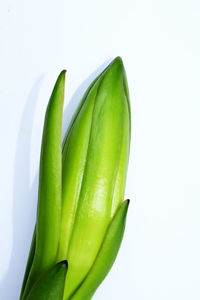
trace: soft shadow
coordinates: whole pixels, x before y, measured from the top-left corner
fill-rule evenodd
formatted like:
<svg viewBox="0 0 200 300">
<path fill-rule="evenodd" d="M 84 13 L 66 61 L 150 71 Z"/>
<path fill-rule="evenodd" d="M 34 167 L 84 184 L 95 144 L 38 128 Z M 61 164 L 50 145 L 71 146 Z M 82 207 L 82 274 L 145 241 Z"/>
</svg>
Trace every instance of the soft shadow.
<svg viewBox="0 0 200 300">
<path fill-rule="evenodd" d="M 12 220 L 12 234 L 13 238 L 12 243 L 12 250 L 8 269 L 6 274 L 0 284 L 1 295 L 2 299 L 9 300 L 18 299 L 25 269 L 26 262 L 28 254 L 35 221 L 35 217 L 37 200 L 37 187 L 38 177 L 37 175 L 32 185 L 30 181 L 30 160 L 31 136 L 35 110 L 40 88 L 43 80 L 43 76 L 40 76 L 35 83 L 30 92 L 27 98 L 26 104 L 23 112 L 16 146 L 13 186 L 13 197 Z"/>
<path fill-rule="evenodd" d="M 35 109 L 40 88 L 43 80 L 43 75 L 36 82 L 29 94 L 22 117 L 18 138 L 15 159 L 14 181 L 13 204 L 13 243 L 11 256 L 8 270 L 0 284 L 0 287 L 2 300 L 8 300 L 19 299 L 20 292 L 28 256 L 33 232 L 35 223 L 38 187 L 38 173 L 33 184 L 30 183 L 30 161 L 31 135 Z M 63 132 L 65 132 L 80 101 L 84 93 L 92 81 L 105 69 L 112 59 L 108 59 L 99 67 L 78 87 L 64 111 L 63 116 Z"/>
</svg>

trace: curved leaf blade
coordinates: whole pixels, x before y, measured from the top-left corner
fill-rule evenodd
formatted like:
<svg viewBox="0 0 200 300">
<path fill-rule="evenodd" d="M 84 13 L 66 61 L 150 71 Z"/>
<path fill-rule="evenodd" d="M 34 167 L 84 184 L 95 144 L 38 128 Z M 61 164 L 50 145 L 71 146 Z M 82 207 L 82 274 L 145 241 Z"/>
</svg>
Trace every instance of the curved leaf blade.
<svg viewBox="0 0 200 300">
<path fill-rule="evenodd" d="M 62 127 L 65 79 L 65 70 L 59 74 L 47 107 L 44 124 L 41 150 L 40 163 L 39 185 L 37 213 L 36 230 L 36 246 L 34 258 L 29 274 L 24 292 L 23 298 L 26 297 L 34 283 L 41 274 L 47 270 L 57 262 L 57 257 L 58 245 L 60 234 L 61 212 L 62 201 L 61 198 L 62 176 Z"/>
<path fill-rule="evenodd" d="M 33 286 L 26 300 L 57 300 L 61 300 L 63 299 L 64 287 L 65 279 L 67 271 L 67 261 L 63 261 L 59 263 L 58 263 L 49 270 L 42 275 L 39 279 Z"/>
<path fill-rule="evenodd" d="M 122 241 L 125 228 L 126 218 L 127 213 L 129 204 L 129 200 L 125 200 L 121 205 L 117 211 L 110 224 L 101 247 L 99 252 L 93 265 L 88 274 L 76 291 L 68 298 L 71 300 L 75 300 L 90 299 L 95 292 L 98 287 L 104 279 L 110 270 L 115 260 L 120 247 Z"/>
</svg>

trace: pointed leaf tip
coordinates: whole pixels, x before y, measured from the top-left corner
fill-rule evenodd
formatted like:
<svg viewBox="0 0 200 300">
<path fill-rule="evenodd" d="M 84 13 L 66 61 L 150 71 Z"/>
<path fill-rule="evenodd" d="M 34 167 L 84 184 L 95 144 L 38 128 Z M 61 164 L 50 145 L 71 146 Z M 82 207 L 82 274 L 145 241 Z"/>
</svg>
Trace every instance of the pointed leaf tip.
<svg viewBox="0 0 200 300">
<path fill-rule="evenodd" d="M 66 69 L 63 69 L 60 74 L 61 74 L 65 75 L 67 71 Z"/>
<path fill-rule="evenodd" d="M 108 273 L 112 266 L 115 260 L 121 244 L 123 237 L 125 226 L 127 213 L 130 200 L 128 199 L 121 204 L 111 222 L 109 226 L 100 249 L 93 265 L 85 278 L 77 289 L 72 294 L 69 299 L 72 300 L 87 299 L 91 299 L 91 297 L 95 292 L 98 287 L 104 279 Z"/>
<path fill-rule="evenodd" d="M 130 199 L 127 199 L 123 201 L 126 202 L 129 206 L 130 202 Z"/>
<path fill-rule="evenodd" d="M 24 299 L 29 300 L 42 300 L 46 299 L 51 300 L 63 300 L 64 286 L 67 270 L 67 261 L 65 260 L 58 263 L 48 270 L 47 272 L 43 273 L 33 286 L 27 298 Z"/>
<path fill-rule="evenodd" d="M 121 57 L 119 56 L 118 56 L 110 63 L 113 65 L 117 65 L 123 68 L 124 68 L 123 61 Z"/>
<path fill-rule="evenodd" d="M 68 269 L 68 261 L 66 260 L 64 260 L 59 263 L 62 264 L 66 266 Z"/>
</svg>

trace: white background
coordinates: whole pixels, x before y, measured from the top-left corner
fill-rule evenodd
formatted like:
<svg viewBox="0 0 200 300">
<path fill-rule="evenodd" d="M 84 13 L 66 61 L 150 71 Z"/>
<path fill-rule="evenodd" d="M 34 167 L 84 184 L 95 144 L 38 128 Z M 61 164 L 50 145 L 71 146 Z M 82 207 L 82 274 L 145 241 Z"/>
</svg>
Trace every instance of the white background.
<svg viewBox="0 0 200 300">
<path fill-rule="evenodd" d="M 67 69 L 65 108 L 64 117 L 64 131 L 68 125 L 73 112 L 90 82 L 114 57 L 120 55 L 123 59 L 127 73 L 131 97 L 132 115 L 132 141 L 126 195 L 131 201 L 124 240 L 114 267 L 95 295 L 94 300 L 192 300 L 200 300 L 200 0 L 121 0 L 85 0 L 81 1 L 55 0 L 9 0 L 1 0 L 0 5 L 0 300 L 13 300 L 18 299 L 34 224 L 37 199 L 38 172 L 41 137 L 45 110 L 52 89 L 58 73 L 63 69 Z"/>
</svg>

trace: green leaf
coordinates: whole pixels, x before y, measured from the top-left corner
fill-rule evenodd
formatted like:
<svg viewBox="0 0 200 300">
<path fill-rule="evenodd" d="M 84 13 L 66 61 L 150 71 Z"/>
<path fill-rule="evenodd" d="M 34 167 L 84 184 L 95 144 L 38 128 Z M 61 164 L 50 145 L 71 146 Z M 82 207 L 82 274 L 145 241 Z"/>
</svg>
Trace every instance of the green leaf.
<svg viewBox="0 0 200 300">
<path fill-rule="evenodd" d="M 62 71 L 57 80 L 48 104 L 46 112 L 43 132 L 40 162 L 39 185 L 36 230 L 36 246 L 35 253 L 31 269 L 29 274 L 24 292 L 24 296 L 22 299 L 28 294 L 31 288 L 39 276 L 57 262 L 58 262 L 57 257 L 58 245 L 60 234 L 61 213 L 62 199 L 61 201 L 62 179 L 62 127 L 65 79 L 65 71 Z"/>
<path fill-rule="evenodd" d="M 87 91 L 83 99 L 68 133 L 63 150 L 62 191 L 62 206 L 61 231 L 58 256 L 59 260 L 68 259 L 69 263 L 69 271 L 66 280 L 66 289 L 64 297 L 67 299 L 77 288 L 88 273 L 94 262 L 108 227 L 113 216 L 124 198 L 124 192 L 129 153 L 130 137 L 130 116 L 127 95 L 124 86 L 125 71 L 122 60 L 118 56 L 96 80 L 95 80 Z"/>
<path fill-rule="evenodd" d="M 126 200 L 121 204 L 112 220 L 108 229 L 101 247 L 94 263 L 92 267 L 86 277 L 77 289 L 68 299 L 73 300 L 77 300 L 90 299 L 98 287 L 104 279 L 108 273 L 112 266 L 115 260 L 122 241 L 123 236 L 125 227 L 126 219 L 127 212 L 129 204 L 129 200 Z"/>
<path fill-rule="evenodd" d="M 65 279 L 67 271 L 67 261 L 63 261 L 59 263 L 58 263 L 49 270 L 42 275 L 33 286 L 26 300 L 61 300 L 63 299 L 64 287 Z"/>
</svg>

